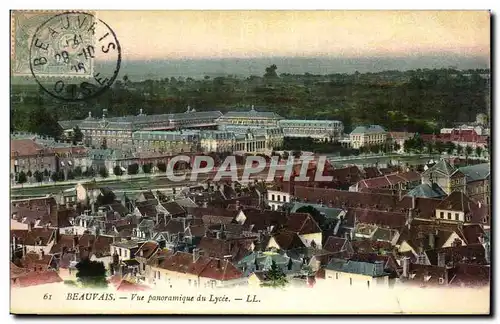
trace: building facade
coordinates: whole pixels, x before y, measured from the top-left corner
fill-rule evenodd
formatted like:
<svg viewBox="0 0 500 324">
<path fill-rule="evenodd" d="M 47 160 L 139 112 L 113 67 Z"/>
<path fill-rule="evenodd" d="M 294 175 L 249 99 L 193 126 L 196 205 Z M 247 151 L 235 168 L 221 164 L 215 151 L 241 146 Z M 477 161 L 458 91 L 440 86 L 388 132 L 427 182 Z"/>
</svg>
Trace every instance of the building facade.
<svg viewBox="0 0 500 324">
<path fill-rule="evenodd" d="M 294 120 L 286 119 L 278 121 L 278 126 L 282 129 L 284 137 L 301 138 L 305 138 L 309 137 L 315 139 L 323 141 L 327 140 L 332 141 L 340 140 L 342 137 L 344 128 L 342 122 L 334 120 Z"/>
<path fill-rule="evenodd" d="M 109 118 L 106 117 L 106 110 L 103 111 L 102 118 L 93 118 L 91 112 L 85 120 L 76 120 L 60 121 L 59 124 L 64 131 L 69 130 L 78 126 L 82 132 L 84 137 L 84 145 L 96 147 L 115 148 L 133 147 L 133 133 L 137 131 L 151 131 L 174 130 L 184 128 L 195 128 L 216 127 L 215 120 L 223 114 L 219 111 L 212 111 L 198 112 L 188 106 L 188 110 L 184 113 L 165 114 L 155 115 L 146 115 L 142 111 L 136 116 L 115 117 Z"/>
<path fill-rule="evenodd" d="M 199 131 L 185 130 L 181 130 L 179 131 L 137 131 L 132 134 L 132 139 L 135 150 L 139 152 L 153 152 L 175 154 L 198 151 L 200 143 L 200 135 Z"/>
<path fill-rule="evenodd" d="M 354 129 L 350 134 L 350 143 L 352 148 L 359 149 L 360 147 L 364 147 L 374 145 L 380 145 L 386 143 L 387 137 L 387 133 L 381 126 L 377 125 L 372 125 L 368 126 L 359 126 Z"/>
<path fill-rule="evenodd" d="M 278 121 L 284 118 L 273 112 L 256 111 L 253 105 L 250 111 L 230 111 L 225 114 L 217 119 L 217 125 L 232 125 L 249 126 L 274 127 L 278 126 Z"/>
</svg>

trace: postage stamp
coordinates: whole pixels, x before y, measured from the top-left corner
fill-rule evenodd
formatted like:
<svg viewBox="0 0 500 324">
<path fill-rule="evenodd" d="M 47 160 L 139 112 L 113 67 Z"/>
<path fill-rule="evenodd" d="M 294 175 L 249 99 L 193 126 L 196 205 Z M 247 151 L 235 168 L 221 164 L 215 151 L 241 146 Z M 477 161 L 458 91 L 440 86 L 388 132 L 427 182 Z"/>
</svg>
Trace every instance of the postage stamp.
<svg viewBox="0 0 500 324">
<path fill-rule="evenodd" d="M 80 101 L 94 97 L 107 90 L 114 81 L 119 71 L 121 60 L 121 48 L 114 31 L 104 22 L 99 19 L 93 13 L 81 11 L 58 11 L 54 12 L 38 11 L 12 12 L 12 43 L 13 63 L 12 70 L 13 76 L 33 76 L 36 82 L 50 95 L 61 100 L 70 101 Z M 98 61 L 114 62 L 114 68 L 106 72 L 96 67 Z"/>
</svg>

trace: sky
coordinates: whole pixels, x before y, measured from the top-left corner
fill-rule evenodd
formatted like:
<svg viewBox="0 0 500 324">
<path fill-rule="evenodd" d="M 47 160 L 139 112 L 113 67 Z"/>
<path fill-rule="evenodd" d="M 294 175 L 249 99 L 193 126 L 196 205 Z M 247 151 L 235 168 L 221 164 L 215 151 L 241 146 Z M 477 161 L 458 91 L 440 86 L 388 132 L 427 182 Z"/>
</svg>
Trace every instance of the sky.
<svg viewBox="0 0 500 324">
<path fill-rule="evenodd" d="M 490 57 L 490 13 L 486 11 L 98 11 L 96 15 L 105 22 L 115 31 L 122 48 L 123 59 L 127 60 L 233 58 L 252 58 L 276 56 L 297 57 L 337 57 L 396 56 L 442 54 L 450 53 L 460 55 Z"/>
</svg>

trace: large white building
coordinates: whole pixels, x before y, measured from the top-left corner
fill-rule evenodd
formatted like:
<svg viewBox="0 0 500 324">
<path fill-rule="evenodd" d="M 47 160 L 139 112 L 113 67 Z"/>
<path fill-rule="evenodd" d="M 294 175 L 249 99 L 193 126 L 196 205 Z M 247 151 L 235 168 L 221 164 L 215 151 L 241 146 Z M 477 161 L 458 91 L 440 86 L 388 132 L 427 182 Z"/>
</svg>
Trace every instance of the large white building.
<svg viewBox="0 0 500 324">
<path fill-rule="evenodd" d="M 387 137 L 387 133 L 385 129 L 378 125 L 370 125 L 368 126 L 359 126 L 354 129 L 349 135 L 350 139 L 350 144 L 352 148 L 358 149 L 361 147 L 365 147 L 373 145 L 378 145 L 386 143 Z"/>
<path fill-rule="evenodd" d="M 343 130 L 343 123 L 335 120 L 297 120 L 285 119 L 278 122 L 279 127 L 282 129 L 284 137 L 304 138 L 308 137 L 324 141 L 327 140 L 339 140 L 342 138 Z"/>
</svg>

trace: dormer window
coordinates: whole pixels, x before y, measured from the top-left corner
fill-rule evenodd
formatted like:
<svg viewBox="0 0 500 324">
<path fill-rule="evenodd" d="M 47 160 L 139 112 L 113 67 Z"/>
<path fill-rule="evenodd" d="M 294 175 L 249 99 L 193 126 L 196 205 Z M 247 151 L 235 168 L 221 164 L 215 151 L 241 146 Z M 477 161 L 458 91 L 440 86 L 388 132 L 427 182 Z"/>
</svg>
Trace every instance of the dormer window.
<svg viewBox="0 0 500 324">
<path fill-rule="evenodd" d="M 487 221 L 487 217 L 484 217 L 483 219 L 483 223 L 485 223 L 486 225 Z"/>
<path fill-rule="evenodd" d="M 471 221 L 471 216 L 469 215 L 467 216 L 466 217 L 466 221 L 469 222 Z"/>
<path fill-rule="evenodd" d="M 439 284 L 442 284 L 440 285 L 444 284 L 444 278 L 440 277 L 439 280 Z"/>
</svg>

